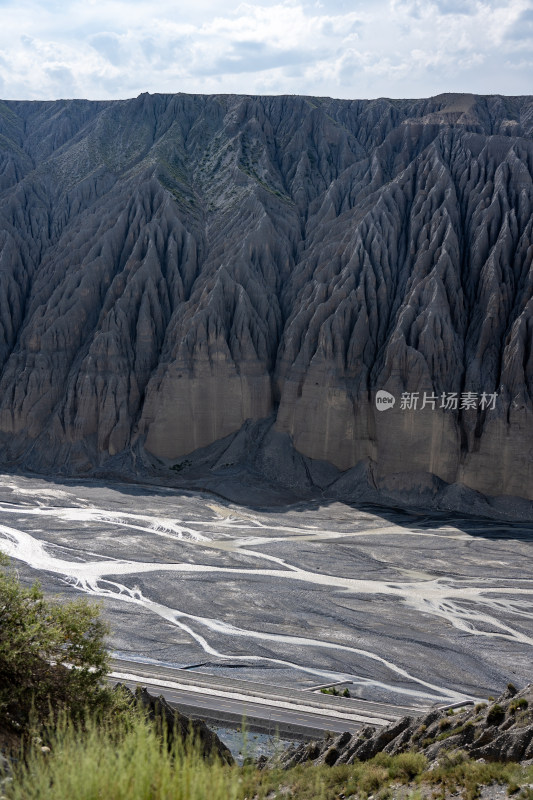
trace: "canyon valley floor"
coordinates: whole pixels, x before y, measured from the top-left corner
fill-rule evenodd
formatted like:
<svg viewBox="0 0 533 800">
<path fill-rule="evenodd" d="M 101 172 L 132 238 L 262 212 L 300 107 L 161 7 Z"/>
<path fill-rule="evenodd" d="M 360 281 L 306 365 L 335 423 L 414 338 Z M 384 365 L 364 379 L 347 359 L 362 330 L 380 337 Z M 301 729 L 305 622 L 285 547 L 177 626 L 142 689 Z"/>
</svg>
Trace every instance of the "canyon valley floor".
<svg viewBox="0 0 533 800">
<path fill-rule="evenodd" d="M 368 699 L 418 706 L 497 694 L 509 680 L 520 686 L 531 680 L 533 657 L 533 532 L 530 525 L 492 522 L 441 515 L 426 516 L 368 507 L 355 508 L 341 503 L 306 503 L 267 509 L 238 506 L 213 495 L 99 481 L 55 481 L 14 475 L 0 475 L 0 548 L 11 557 L 25 583 L 38 578 L 47 592 L 71 597 L 83 592 L 100 599 L 112 629 L 111 646 L 115 654 L 129 658 L 197 668 L 206 672 L 303 688 L 335 681 L 353 681 L 352 694 Z"/>
</svg>

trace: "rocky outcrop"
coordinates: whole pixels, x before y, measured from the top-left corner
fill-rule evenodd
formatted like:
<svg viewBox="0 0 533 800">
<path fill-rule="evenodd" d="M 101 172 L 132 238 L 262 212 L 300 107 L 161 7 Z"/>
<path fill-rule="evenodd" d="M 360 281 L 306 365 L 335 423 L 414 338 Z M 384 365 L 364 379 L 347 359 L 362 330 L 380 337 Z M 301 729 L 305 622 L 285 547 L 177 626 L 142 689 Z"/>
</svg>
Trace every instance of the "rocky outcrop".
<svg viewBox="0 0 533 800">
<path fill-rule="evenodd" d="M 336 737 L 330 737 L 321 742 L 314 742 L 292 746 L 279 757 L 277 763 L 285 769 L 309 761 L 330 765 L 345 764 L 367 760 L 382 752 L 394 755 L 412 750 L 424 753 L 431 761 L 452 750 L 462 750 L 471 757 L 488 761 L 517 762 L 533 759 L 533 685 L 529 685 L 519 692 L 510 683 L 507 691 L 495 702 L 481 703 L 469 710 L 435 710 L 421 717 L 404 717 L 383 729 L 366 727 L 356 734 L 344 733 Z"/>
<path fill-rule="evenodd" d="M 115 684 L 125 701 L 134 707 L 143 711 L 149 720 L 153 721 L 159 734 L 166 743 L 171 752 L 177 744 L 178 748 L 192 744 L 198 754 L 206 760 L 216 759 L 225 764 L 231 765 L 235 763 L 230 751 L 214 732 L 201 720 L 189 718 L 177 709 L 170 706 L 163 696 L 157 697 L 149 693 L 145 687 L 138 686 L 134 693 L 124 684 Z M 16 762 L 20 756 L 20 749 L 28 742 L 28 720 L 21 717 L 21 724 L 17 724 L 16 714 L 4 715 L 0 719 L 0 789 L 2 785 L 2 779 L 9 778 L 12 761 Z M 41 749 L 45 752 L 50 752 L 50 748 L 46 745 Z M 33 741 L 40 743 L 40 737 L 34 737 Z"/>
<path fill-rule="evenodd" d="M 166 465 L 238 432 L 246 422 L 274 417 L 276 434 L 288 436 L 298 456 L 345 471 L 367 463 L 377 490 L 418 487 L 420 480 L 459 483 L 484 494 L 533 498 L 533 212 L 533 98 L 449 94 L 423 100 L 340 101 L 326 98 L 165 95 L 144 95 L 130 101 L 7 102 L 0 104 L 0 451 L 2 463 L 46 471 L 91 472 L 126 453 L 130 468 L 141 470 L 158 459 Z M 375 394 L 382 389 L 394 397 L 394 406 L 378 411 Z"/>
<path fill-rule="evenodd" d="M 130 698 L 131 704 L 141 708 L 153 722 L 157 725 L 159 733 L 164 737 L 170 751 L 179 743 L 183 744 L 192 743 L 202 757 L 206 759 L 218 758 L 222 763 L 231 764 L 235 763 L 230 751 L 218 737 L 202 720 L 192 719 L 184 715 L 177 709 L 171 707 L 162 695 L 158 697 L 150 694 L 145 687 L 138 687 L 134 693 L 122 684 L 117 684 L 118 688 Z"/>
</svg>

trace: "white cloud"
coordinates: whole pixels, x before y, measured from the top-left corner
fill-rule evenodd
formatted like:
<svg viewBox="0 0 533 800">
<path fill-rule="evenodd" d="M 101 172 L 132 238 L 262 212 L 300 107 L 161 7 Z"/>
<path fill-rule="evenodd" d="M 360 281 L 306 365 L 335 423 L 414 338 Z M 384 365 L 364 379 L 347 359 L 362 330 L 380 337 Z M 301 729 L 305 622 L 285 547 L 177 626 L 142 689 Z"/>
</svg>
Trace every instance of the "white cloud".
<svg viewBox="0 0 533 800">
<path fill-rule="evenodd" d="M 196 0 L 194 4 L 163 0 L 156 5 L 146 0 L 110 0 L 66 0 L 63 4 L 33 0 L 0 0 L 2 19 L 0 34 L 0 87 L 5 98 L 49 98 L 71 96 L 102 98 L 131 96 L 143 92 L 210 92 L 327 94 L 340 97 L 401 96 L 425 96 L 449 90 L 515 94 L 531 91 L 526 49 L 531 52 L 533 0 L 319 0 L 264 0 L 260 3 L 236 2 L 233 6 L 214 0 Z"/>
</svg>

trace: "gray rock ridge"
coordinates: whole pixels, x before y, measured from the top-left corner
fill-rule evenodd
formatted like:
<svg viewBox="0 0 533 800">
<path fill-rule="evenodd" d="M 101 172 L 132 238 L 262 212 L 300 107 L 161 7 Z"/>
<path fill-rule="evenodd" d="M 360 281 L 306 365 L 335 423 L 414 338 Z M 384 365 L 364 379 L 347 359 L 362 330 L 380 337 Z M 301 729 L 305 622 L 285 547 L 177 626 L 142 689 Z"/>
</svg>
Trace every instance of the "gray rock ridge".
<svg viewBox="0 0 533 800">
<path fill-rule="evenodd" d="M 368 726 L 354 734 L 346 732 L 336 737 L 330 736 L 324 740 L 293 746 L 282 754 L 275 763 L 286 769 L 308 761 L 326 765 L 347 764 L 367 760 L 382 752 L 394 755 L 412 750 L 423 753 L 432 761 L 443 757 L 446 753 L 461 750 L 473 758 L 489 761 L 513 762 L 528 761 L 533 758 L 533 688 L 531 684 L 518 692 L 510 683 L 508 689 L 500 698 L 452 713 L 436 709 L 423 716 L 406 716 L 379 730 Z"/>
<path fill-rule="evenodd" d="M 327 463 L 349 476 L 370 469 L 370 486 L 392 491 L 458 484 L 481 494 L 533 499 L 533 362 L 531 354 L 533 298 L 533 98 L 449 94 L 422 100 L 343 101 L 328 98 L 170 95 L 143 95 L 128 101 L 0 102 L 0 459 L 3 464 L 50 472 L 88 473 L 127 453 L 130 467 L 156 460 L 168 465 L 245 429 L 247 422 L 275 418 L 274 431 L 290 440 L 310 486 L 322 484 L 308 465 Z M 441 398 L 443 393 L 497 394 L 494 408 L 399 408 L 404 392 Z M 271 433 L 260 469 L 272 472 L 280 455 L 279 442 Z M 397 397 L 395 407 L 379 413 L 374 398 L 380 388 Z"/>
<path fill-rule="evenodd" d="M 189 717 L 170 705 L 162 695 L 156 696 L 149 693 L 146 687 L 137 686 L 135 692 L 131 691 L 128 687 L 122 684 L 115 684 L 125 695 L 131 705 L 143 711 L 149 719 L 155 723 L 159 734 L 164 738 L 170 751 L 176 748 L 179 753 L 180 747 L 193 745 L 201 757 L 207 760 L 212 760 L 216 759 L 225 764 L 232 765 L 234 760 L 229 749 L 207 725 L 203 720 Z"/>
</svg>

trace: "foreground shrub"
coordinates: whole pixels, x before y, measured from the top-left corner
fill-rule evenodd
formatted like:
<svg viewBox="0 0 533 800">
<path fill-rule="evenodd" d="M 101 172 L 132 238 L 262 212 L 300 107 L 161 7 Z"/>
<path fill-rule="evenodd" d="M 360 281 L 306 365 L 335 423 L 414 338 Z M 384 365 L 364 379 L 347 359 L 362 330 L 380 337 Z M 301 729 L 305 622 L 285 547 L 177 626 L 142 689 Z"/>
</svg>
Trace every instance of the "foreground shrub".
<svg viewBox="0 0 533 800">
<path fill-rule="evenodd" d="M 533 768 L 524 768 L 517 764 L 492 762 L 486 763 L 470 759 L 463 751 L 456 751 L 445 756 L 439 760 L 439 766 L 424 775 L 425 780 L 441 787 L 451 794 L 463 788 L 466 800 L 475 800 L 479 795 L 481 786 L 497 783 L 507 785 L 510 791 L 533 779 Z"/>
<path fill-rule="evenodd" d="M 238 797 L 239 783 L 239 771 L 223 766 L 217 759 L 207 763 L 196 746 L 181 743 L 178 737 L 170 749 L 165 739 L 159 735 L 154 724 L 140 712 L 110 723 L 98 723 L 88 716 L 82 726 L 63 717 L 56 721 L 53 733 L 48 737 L 50 752 L 43 753 L 38 745 L 26 751 L 25 759 L 14 766 L 13 781 L 3 789 L 7 800 L 94 800 L 98 798 L 111 798 L 117 800 L 233 800 Z"/>
<path fill-rule="evenodd" d="M 487 723 L 490 725 L 499 725 L 503 720 L 505 716 L 505 711 L 503 707 L 498 704 L 494 704 L 489 710 L 487 714 Z"/>
<path fill-rule="evenodd" d="M 27 725 L 32 714 L 39 722 L 47 717 L 50 709 L 69 708 L 72 714 L 77 709 L 97 706 L 108 694 L 99 686 L 108 669 L 108 659 L 105 641 L 107 626 L 100 618 L 99 606 L 89 604 L 84 598 L 65 603 L 50 601 L 45 598 L 38 583 L 29 588 L 22 586 L 15 571 L 9 568 L 6 558 L 0 552 L 0 718 L 22 729 Z"/>
</svg>

